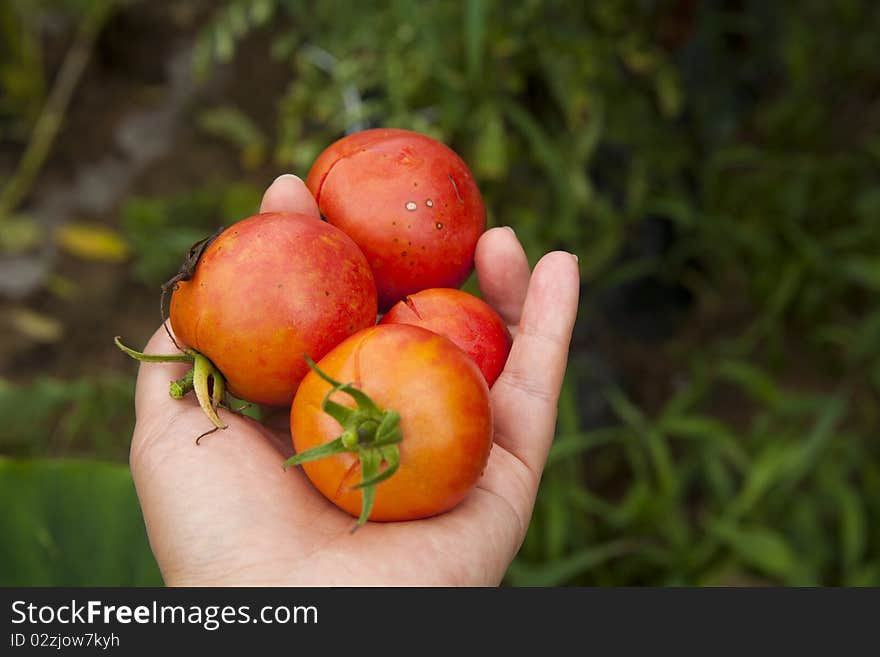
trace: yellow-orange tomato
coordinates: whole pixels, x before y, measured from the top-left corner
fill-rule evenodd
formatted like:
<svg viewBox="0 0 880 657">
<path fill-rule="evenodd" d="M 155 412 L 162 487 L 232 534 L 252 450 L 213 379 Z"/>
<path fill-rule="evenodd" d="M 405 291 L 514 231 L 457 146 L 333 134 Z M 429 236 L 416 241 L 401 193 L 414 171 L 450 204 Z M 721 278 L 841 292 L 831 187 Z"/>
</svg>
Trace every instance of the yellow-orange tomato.
<svg viewBox="0 0 880 657">
<path fill-rule="evenodd" d="M 380 128 L 358 132 L 340 139 L 320 154 L 311 168 L 306 181 L 327 221 L 341 229 L 355 241 L 367 257 L 375 277 L 380 309 L 385 310 L 405 296 L 429 287 L 460 287 L 472 270 L 476 244 L 485 227 L 486 216 L 481 194 L 466 163 L 449 147 L 425 135 L 405 130 Z"/>
<path fill-rule="evenodd" d="M 474 362 L 447 338 L 419 327 L 402 324 L 387 324 L 364 329 L 337 346 L 317 364 L 330 378 L 354 384 L 383 409 L 392 409 L 400 413 L 400 467 L 394 475 L 377 485 L 375 503 L 369 520 L 392 521 L 422 518 L 447 511 L 462 501 L 477 481 L 486 465 L 492 442 L 492 417 L 487 384 Z M 332 386 L 312 371 L 302 381 L 291 408 L 291 431 L 298 454 L 336 439 L 342 431 L 339 423 L 321 410 L 321 402 Z M 302 464 L 311 482 L 338 507 L 357 517 L 361 510 L 361 491 L 350 489 L 361 481 L 357 453 L 346 452 Z M 353 408 L 351 397 L 338 391 L 330 399 Z"/>
<path fill-rule="evenodd" d="M 303 353 L 317 359 L 355 332 L 374 323 L 377 309 L 375 285 L 367 261 L 353 241 L 338 229 L 309 215 L 294 213 L 269 213 L 252 216 L 229 227 L 210 244 L 201 256 L 192 279 L 178 283 L 171 300 L 170 317 L 173 330 L 182 343 L 206 355 L 222 373 L 231 392 L 240 398 L 267 405 L 288 405 L 308 368 Z"/>
</svg>

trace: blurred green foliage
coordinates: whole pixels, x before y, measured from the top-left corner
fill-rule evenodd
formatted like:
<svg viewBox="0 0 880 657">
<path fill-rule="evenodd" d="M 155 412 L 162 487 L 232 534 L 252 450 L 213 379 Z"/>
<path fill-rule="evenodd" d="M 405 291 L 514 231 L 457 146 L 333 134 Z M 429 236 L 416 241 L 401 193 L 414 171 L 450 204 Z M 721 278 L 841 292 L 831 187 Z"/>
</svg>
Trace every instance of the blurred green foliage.
<svg viewBox="0 0 880 657">
<path fill-rule="evenodd" d="M 30 126 L 37 116 L 45 94 L 45 81 L 42 66 L 42 54 L 37 30 L 33 20 L 36 14 L 18 11 L 12 2 L 0 3 L 0 87 L 4 92 L 0 98 L 0 124 L 11 133 L 25 134 L 25 128 Z"/>
<path fill-rule="evenodd" d="M 38 458 L 48 453 L 74 455 L 98 454 L 103 457 L 121 461 L 127 458 L 127 439 L 133 427 L 134 380 L 129 375 L 105 375 L 98 378 L 84 377 L 74 380 L 40 377 L 27 384 L 14 384 L 0 377 L 0 415 L 3 419 L 3 430 L 0 434 L 0 453 Z"/>
<path fill-rule="evenodd" d="M 767 373 L 742 360 L 722 360 L 692 373 L 693 379 L 669 400 L 656 418 L 648 418 L 614 387 L 603 392 L 622 425 L 580 432 L 569 401 L 563 404 L 558 435 L 539 496 L 536 515 L 520 559 L 509 572 L 512 583 L 561 584 L 574 579 L 600 584 L 647 581 L 666 585 L 744 583 L 759 578 L 767 583 L 864 585 L 875 584 L 880 573 L 877 524 L 880 465 L 872 436 L 846 427 L 845 418 L 853 416 L 853 401 L 845 391 L 832 396 L 781 389 Z M 724 421 L 710 415 L 713 398 L 726 386 L 728 395 L 740 393 L 750 412 L 738 421 Z M 590 460 L 589 478 L 570 466 L 578 455 Z M 610 498 L 592 491 L 614 489 L 618 491 Z M 583 513 L 579 528 L 569 519 Z"/>
<path fill-rule="evenodd" d="M 154 287 L 168 279 L 177 272 L 183 256 L 194 243 L 214 233 L 219 227 L 227 225 L 253 214 L 258 210 L 261 191 L 246 183 L 232 183 L 224 185 L 213 184 L 161 198 L 130 197 L 122 209 L 120 219 L 123 233 L 136 254 L 132 266 L 133 275 L 141 281 Z"/>
<path fill-rule="evenodd" d="M 339 4 L 277 1 L 273 20 L 282 26 L 271 50 L 294 69 L 291 83 L 280 101 L 276 159 L 304 173 L 319 150 L 346 130 L 378 125 L 418 129 L 450 143 L 472 164 L 494 221 L 513 225 L 532 258 L 560 246 L 579 253 L 586 286 L 582 315 L 601 314 L 600 294 L 648 274 L 683 285 L 692 295 L 695 320 L 726 325 L 695 342 L 683 335 L 664 346 L 677 359 L 679 388 L 659 411 L 649 416 L 615 388 L 604 392 L 619 424 L 585 432 L 574 387 L 597 388 L 573 360 L 556 444 L 527 541 L 508 578 L 514 584 L 715 583 L 753 579 L 790 584 L 863 584 L 880 582 L 877 415 L 873 408 L 880 382 L 877 287 L 880 282 L 880 118 L 875 111 L 880 65 L 876 55 L 880 8 L 865 2 L 519 2 L 394 2 L 381 11 L 343 10 Z M 671 248 L 634 259 L 626 249 L 645 223 L 660 217 L 675 234 Z M 232 2 L 206 31 L 202 55 L 223 42 L 218 59 L 230 59 L 244 29 L 229 27 L 235 38 L 218 39 L 239 3 Z M 737 405 L 724 409 L 723 397 L 733 395 Z"/>
<path fill-rule="evenodd" d="M 0 457 L 0 495 L 9 502 L 0 516 L 0 581 L 6 586 L 79 586 L 101 584 L 107 586 L 161 586 L 161 578 L 150 553 L 130 474 L 125 466 L 85 461 L 50 460 L 16 461 Z"/>
<path fill-rule="evenodd" d="M 289 71 L 288 87 L 278 90 L 276 125 L 256 125 L 247 107 L 226 103 L 193 113 L 202 129 L 231 143 L 246 170 L 271 156 L 278 170 L 305 174 L 317 153 L 346 131 L 379 125 L 412 128 L 447 141 L 472 165 L 494 224 L 512 224 L 533 262 L 545 251 L 561 247 L 578 253 L 584 282 L 581 315 L 560 408 L 558 433 L 525 543 L 506 580 L 515 585 L 739 584 L 880 585 L 880 413 L 880 118 L 878 114 L 880 5 L 864 0 L 738 0 L 490 1 L 360 3 L 293 0 L 233 0 L 219 4 L 201 29 L 193 65 L 204 78 L 259 39 Z M 131 198 L 121 210 L 121 227 L 132 248 L 134 277 L 153 285 L 174 273 L 184 249 L 218 225 L 250 214 L 260 190 L 226 181 L 166 197 Z M 64 441 L 80 444 L 89 413 L 129 413 L 131 399 L 104 384 L 39 380 L 26 387 L 0 386 L 0 404 L 46 406 L 52 430 L 14 423 L 1 449 L 14 455 L 36 455 Z M 681 290 L 690 304 L 677 316 L 653 299 L 630 298 L 628 311 L 671 329 L 653 342 L 630 335 L 611 320 L 607 299 L 644 280 Z M 660 401 L 644 393 L 645 382 L 603 375 L 594 351 L 607 345 L 657 361 Z M 102 458 L 119 457 L 119 438 L 105 437 L 89 447 Z M 660 246 L 645 245 L 644 235 L 660 224 L 668 235 Z M 613 350 L 605 360 L 626 360 Z"/>
</svg>

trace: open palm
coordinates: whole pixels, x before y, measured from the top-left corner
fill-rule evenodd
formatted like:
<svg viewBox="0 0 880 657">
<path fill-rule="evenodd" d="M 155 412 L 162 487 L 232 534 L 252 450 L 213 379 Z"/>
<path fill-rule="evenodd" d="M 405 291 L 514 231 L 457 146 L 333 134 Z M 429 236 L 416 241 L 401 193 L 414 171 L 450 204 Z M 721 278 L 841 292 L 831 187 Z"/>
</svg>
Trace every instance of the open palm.
<svg viewBox="0 0 880 657">
<path fill-rule="evenodd" d="M 174 401 L 168 397 L 168 382 L 182 376 L 186 366 L 172 363 L 145 363 L 140 366 L 136 399 L 137 421 L 131 447 L 130 462 L 150 541 L 167 585 L 494 585 L 499 583 L 524 538 L 554 430 L 557 401 L 578 301 L 578 270 L 572 254 L 556 252 L 545 255 L 530 274 L 525 255 L 511 230 L 489 229 L 477 246 L 476 267 L 483 296 L 509 324 L 515 339 L 506 367 L 491 391 L 495 421 L 494 444 L 485 473 L 466 500 L 450 512 L 429 519 L 392 523 L 369 523 L 351 535 L 353 519 L 326 500 L 298 468 L 283 470 L 280 464 L 293 453 L 289 431 L 221 410 L 229 428 L 195 444 L 194 438 L 207 429 L 207 420 L 194 400 Z M 283 175 L 265 192 L 261 211 L 319 212 L 301 180 Z M 147 353 L 175 353 L 173 345 L 161 327 L 147 345 Z"/>
</svg>

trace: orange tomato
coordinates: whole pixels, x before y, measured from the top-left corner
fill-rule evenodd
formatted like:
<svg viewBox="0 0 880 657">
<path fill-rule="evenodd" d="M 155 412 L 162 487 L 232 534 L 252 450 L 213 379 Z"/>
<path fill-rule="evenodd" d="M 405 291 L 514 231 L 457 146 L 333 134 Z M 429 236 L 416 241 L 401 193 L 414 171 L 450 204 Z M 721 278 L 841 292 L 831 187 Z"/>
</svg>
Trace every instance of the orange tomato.
<svg viewBox="0 0 880 657">
<path fill-rule="evenodd" d="M 252 216 L 229 227 L 204 250 L 191 280 L 178 282 L 171 300 L 170 317 L 173 330 L 183 344 L 205 355 L 221 371 L 232 394 L 261 405 L 288 405 L 308 367 L 302 356 L 304 352 L 316 360 L 356 331 L 374 323 L 377 309 L 375 285 L 366 259 L 351 239 L 338 229 L 311 216 L 295 213 L 269 213 Z"/>
<path fill-rule="evenodd" d="M 370 520 L 393 521 L 421 518 L 445 512 L 462 501 L 478 480 L 486 464 L 492 443 L 492 415 L 487 384 L 474 362 L 448 339 L 417 326 L 389 324 L 364 329 L 341 343 L 317 364 L 327 376 L 342 382 L 349 382 L 365 393 L 382 409 L 392 409 L 400 415 L 399 470 L 377 485 Z M 328 443 L 342 434 L 341 424 L 321 409 L 322 400 L 333 387 L 313 371 L 304 377 L 291 408 L 291 431 L 297 454 Z M 335 505 L 356 517 L 361 513 L 362 491 L 350 489 L 361 481 L 357 452 L 345 452 L 301 464 L 310 480 Z M 356 407 L 349 395 L 337 390 L 329 399 L 350 408 Z"/>
</svg>

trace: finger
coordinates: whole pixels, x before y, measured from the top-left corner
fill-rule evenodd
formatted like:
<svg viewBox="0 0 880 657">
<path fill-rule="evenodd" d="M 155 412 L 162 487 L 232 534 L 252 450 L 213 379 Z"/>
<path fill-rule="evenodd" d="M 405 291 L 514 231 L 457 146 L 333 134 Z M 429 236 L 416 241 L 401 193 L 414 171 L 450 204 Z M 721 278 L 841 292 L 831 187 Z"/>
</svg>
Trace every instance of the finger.
<svg viewBox="0 0 880 657">
<path fill-rule="evenodd" d="M 302 180 L 293 174 L 283 174 L 274 180 L 263 195 L 260 209 L 260 213 L 271 212 L 299 212 L 320 218 L 320 213 L 316 201 Z"/>
<path fill-rule="evenodd" d="M 554 252 L 544 256 L 536 266 L 530 281 L 520 323 L 504 370 L 492 389 L 496 420 L 496 442 L 516 456 L 539 478 L 554 434 L 558 398 L 567 361 L 567 354 L 577 310 L 579 291 L 579 274 L 575 256 L 564 252 Z"/>
<path fill-rule="evenodd" d="M 527 257 L 511 228 L 492 228 L 482 235 L 476 247 L 475 262 L 480 287 L 484 300 L 498 312 L 507 324 L 514 326 L 518 324 L 528 285 L 530 272 Z"/>
<path fill-rule="evenodd" d="M 138 420 L 157 415 L 167 417 L 167 413 L 178 410 L 183 401 L 172 399 L 169 394 L 169 384 L 183 376 L 192 366 L 187 363 L 163 363 L 141 362 L 138 372 L 135 397 L 135 409 Z M 164 328 L 160 327 L 153 335 L 143 351 L 148 354 L 181 354 L 169 337 Z"/>
</svg>

